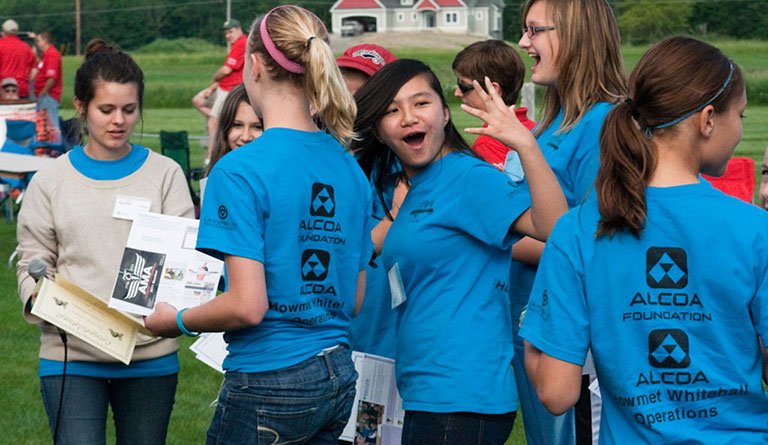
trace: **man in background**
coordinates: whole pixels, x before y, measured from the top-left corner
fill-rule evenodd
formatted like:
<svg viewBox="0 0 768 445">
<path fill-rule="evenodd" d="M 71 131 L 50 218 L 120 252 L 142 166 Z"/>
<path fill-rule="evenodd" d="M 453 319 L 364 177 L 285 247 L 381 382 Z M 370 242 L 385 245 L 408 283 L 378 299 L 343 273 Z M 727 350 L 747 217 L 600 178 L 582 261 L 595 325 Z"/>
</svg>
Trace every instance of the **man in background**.
<svg viewBox="0 0 768 445">
<path fill-rule="evenodd" d="M 223 26 L 225 39 L 231 46 L 230 51 L 224 63 L 212 76 L 213 83 L 195 95 L 192 100 L 193 105 L 207 118 L 208 137 L 212 138 L 215 133 L 218 121 L 218 116 L 222 106 L 229 92 L 236 86 L 241 83 L 244 64 L 246 41 L 240 22 L 234 18 L 225 22 Z M 210 156 L 210 152 L 206 154 L 206 164 Z M 209 152 L 211 144 L 209 139 Z"/>
<path fill-rule="evenodd" d="M 8 19 L 2 25 L 2 38 L 0 38 L 0 78 L 12 77 L 17 81 L 19 97 L 23 99 L 28 97 L 30 92 L 29 85 L 30 79 L 36 74 L 36 57 L 33 49 L 25 43 L 17 36 L 19 29 L 18 25 L 13 19 Z"/>
<path fill-rule="evenodd" d="M 38 66 L 38 72 L 34 80 L 34 84 L 35 94 L 37 98 L 37 111 L 46 110 L 48 115 L 48 120 L 51 125 L 52 141 L 56 140 L 60 135 L 59 116 L 59 107 L 62 91 L 63 76 L 62 73 L 62 60 L 61 55 L 54 45 L 51 36 L 50 32 L 41 32 L 35 36 L 35 42 L 41 52 L 41 60 Z"/>
<path fill-rule="evenodd" d="M 16 80 L 11 77 L 6 77 L 8 78 L 3 78 L 0 84 L 0 101 L 19 101 L 18 88 L 18 84 Z"/>
</svg>

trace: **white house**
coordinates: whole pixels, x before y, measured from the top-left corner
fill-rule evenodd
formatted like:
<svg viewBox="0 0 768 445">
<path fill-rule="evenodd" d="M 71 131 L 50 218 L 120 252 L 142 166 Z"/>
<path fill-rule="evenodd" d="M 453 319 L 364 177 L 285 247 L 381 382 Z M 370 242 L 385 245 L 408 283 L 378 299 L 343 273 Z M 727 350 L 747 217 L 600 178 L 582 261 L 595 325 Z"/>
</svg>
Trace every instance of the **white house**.
<svg viewBox="0 0 768 445">
<path fill-rule="evenodd" d="M 503 0 L 338 0 L 330 9 L 332 20 L 332 31 L 340 34 L 341 26 L 349 21 L 356 21 L 362 24 L 366 32 L 374 32 L 423 31 L 432 30 L 444 32 L 478 35 L 502 39 L 502 15 L 505 4 Z"/>
</svg>

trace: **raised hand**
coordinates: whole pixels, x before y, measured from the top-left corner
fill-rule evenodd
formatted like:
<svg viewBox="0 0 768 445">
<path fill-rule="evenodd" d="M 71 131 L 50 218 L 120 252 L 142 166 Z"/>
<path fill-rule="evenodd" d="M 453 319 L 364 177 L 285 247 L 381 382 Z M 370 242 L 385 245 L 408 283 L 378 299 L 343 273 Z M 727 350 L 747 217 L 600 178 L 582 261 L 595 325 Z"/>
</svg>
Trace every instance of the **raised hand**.
<svg viewBox="0 0 768 445">
<path fill-rule="evenodd" d="M 465 128 L 466 133 L 486 135 L 498 140 L 513 149 L 519 152 L 538 147 L 535 139 L 531 132 L 519 121 L 514 112 L 515 106 L 507 106 L 493 86 L 490 78 L 484 77 L 485 89 L 481 88 L 477 81 L 473 80 L 474 89 L 483 102 L 485 110 L 474 108 L 464 104 L 461 105 L 463 111 L 484 121 L 488 125 L 485 127 Z"/>
</svg>

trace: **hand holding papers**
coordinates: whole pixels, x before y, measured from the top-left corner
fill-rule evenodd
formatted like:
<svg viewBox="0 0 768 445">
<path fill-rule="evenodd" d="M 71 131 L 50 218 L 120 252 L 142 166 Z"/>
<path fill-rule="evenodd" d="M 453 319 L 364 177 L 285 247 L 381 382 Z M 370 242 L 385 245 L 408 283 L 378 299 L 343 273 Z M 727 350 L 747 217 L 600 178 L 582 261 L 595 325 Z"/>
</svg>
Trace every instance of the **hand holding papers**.
<svg viewBox="0 0 768 445">
<path fill-rule="evenodd" d="M 150 315 L 158 302 L 166 302 L 179 309 L 197 306 L 210 300 L 215 296 L 217 285 L 223 269 L 223 262 L 195 250 L 198 227 L 198 220 L 143 212 L 137 215 L 133 222 L 109 306 L 121 310 L 140 315 Z"/>
</svg>

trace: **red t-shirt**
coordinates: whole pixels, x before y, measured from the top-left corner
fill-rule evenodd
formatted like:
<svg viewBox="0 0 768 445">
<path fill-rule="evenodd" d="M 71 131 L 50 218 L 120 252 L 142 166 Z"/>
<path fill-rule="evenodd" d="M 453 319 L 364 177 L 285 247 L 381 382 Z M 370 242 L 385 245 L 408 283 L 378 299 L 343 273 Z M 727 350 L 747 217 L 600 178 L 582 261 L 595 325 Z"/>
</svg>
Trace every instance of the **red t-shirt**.
<svg viewBox="0 0 768 445">
<path fill-rule="evenodd" d="M 29 86 L 30 72 L 36 65 L 36 57 L 32 48 L 14 35 L 8 35 L 0 39 L 0 79 L 10 77 L 17 80 L 19 92 L 19 97 L 24 98 L 29 96 Z"/>
<path fill-rule="evenodd" d="M 39 65 L 39 71 L 34 81 L 35 93 L 38 97 L 48 79 L 54 78 L 54 85 L 49 91 L 49 95 L 57 101 L 61 101 L 62 87 L 63 82 L 62 73 L 62 59 L 60 53 L 52 44 L 43 52 L 41 61 Z"/>
<path fill-rule="evenodd" d="M 219 81 L 219 87 L 225 91 L 229 91 L 242 82 L 242 77 L 244 64 L 246 41 L 246 36 L 244 34 L 233 43 L 224 65 L 230 67 L 233 71 Z"/>
<path fill-rule="evenodd" d="M 497 140 L 488 136 L 483 135 L 479 135 L 471 149 L 481 158 L 485 161 L 491 164 L 500 170 L 503 170 L 507 154 L 511 149 Z M 536 124 L 535 122 L 527 118 L 527 108 L 523 107 L 515 108 L 515 113 L 519 121 L 529 130 L 533 130 Z"/>
</svg>

